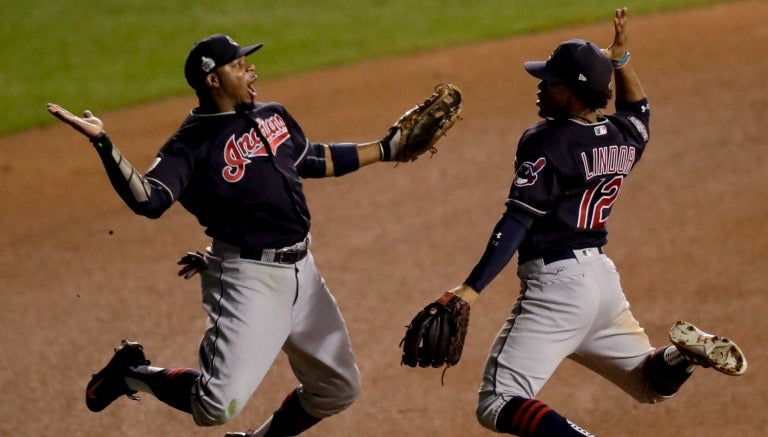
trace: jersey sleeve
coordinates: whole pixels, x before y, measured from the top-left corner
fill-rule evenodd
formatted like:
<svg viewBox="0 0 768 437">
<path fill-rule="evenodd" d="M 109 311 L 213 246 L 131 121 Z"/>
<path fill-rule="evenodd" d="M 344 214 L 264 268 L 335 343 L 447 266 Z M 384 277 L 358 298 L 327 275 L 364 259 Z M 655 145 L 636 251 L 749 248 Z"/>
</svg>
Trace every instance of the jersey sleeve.
<svg viewBox="0 0 768 437">
<path fill-rule="evenodd" d="M 160 187 L 168 193 L 172 201 L 178 200 L 182 192 L 189 182 L 192 176 L 194 161 L 192 154 L 186 146 L 181 141 L 181 137 L 175 135 L 162 147 L 146 175 L 147 179 L 157 186 Z"/>
<path fill-rule="evenodd" d="M 557 181 L 555 164 L 545 152 L 544 148 L 535 132 L 535 127 L 524 132 L 519 144 L 515 162 L 515 175 L 510 190 L 507 202 L 507 207 L 521 209 L 530 215 L 542 216 L 549 212 L 552 204 L 558 193 L 559 189 Z"/>
<path fill-rule="evenodd" d="M 305 152 L 296 164 L 297 172 L 301 178 L 320 178 L 325 177 L 326 168 L 325 155 L 325 145 L 321 143 L 312 143 L 305 139 L 305 143 L 304 148 Z"/>
<path fill-rule="evenodd" d="M 636 102 L 628 102 L 616 101 L 616 112 L 612 117 L 614 123 L 621 127 L 624 132 L 629 134 L 640 144 L 646 144 L 649 140 L 650 107 L 648 98 L 644 98 Z"/>
<path fill-rule="evenodd" d="M 272 103 L 284 121 L 293 145 L 292 150 L 292 156 L 298 175 L 303 178 L 321 178 L 325 176 L 326 167 L 325 158 L 325 145 L 320 143 L 311 142 L 306 136 L 300 125 L 284 106 L 278 103 Z"/>
<path fill-rule="evenodd" d="M 158 218 L 172 204 L 172 200 L 164 189 L 140 174 L 121 153 L 104 132 L 91 139 L 103 164 L 111 184 L 121 198 L 134 213 L 151 218 Z"/>
</svg>

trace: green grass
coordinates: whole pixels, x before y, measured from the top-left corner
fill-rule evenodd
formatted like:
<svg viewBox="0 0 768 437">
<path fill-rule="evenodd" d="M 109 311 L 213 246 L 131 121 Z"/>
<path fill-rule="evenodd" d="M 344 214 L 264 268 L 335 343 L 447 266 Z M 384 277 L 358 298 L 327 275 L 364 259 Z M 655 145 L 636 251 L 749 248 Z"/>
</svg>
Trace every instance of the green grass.
<svg viewBox="0 0 768 437">
<path fill-rule="evenodd" d="M 627 4 L 635 15 L 685 7 L 721 3 L 727 0 L 626 0 L 620 3 L 592 0 L 284 0 L 277 1 L 213 0 L 0 0 L 0 40 L 2 44 L 0 101 L 4 102 L 0 116 L 0 136 L 51 122 L 52 118 L 45 112 L 45 102 L 53 101 L 77 110 L 88 108 L 99 112 L 189 92 L 182 71 L 185 57 L 193 42 L 211 33 L 225 32 L 243 44 L 261 41 L 266 45 L 254 60 L 260 77 L 267 78 L 375 58 L 394 56 L 445 46 L 539 31 L 563 26 L 610 19 L 613 9 Z"/>
</svg>

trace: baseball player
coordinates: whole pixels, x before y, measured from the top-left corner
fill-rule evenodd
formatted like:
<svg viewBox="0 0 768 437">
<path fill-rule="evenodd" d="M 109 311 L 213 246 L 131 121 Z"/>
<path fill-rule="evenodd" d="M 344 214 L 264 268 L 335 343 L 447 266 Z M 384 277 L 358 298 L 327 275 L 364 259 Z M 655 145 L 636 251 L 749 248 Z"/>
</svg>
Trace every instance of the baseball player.
<svg viewBox="0 0 768 437">
<path fill-rule="evenodd" d="M 139 342 L 123 340 L 106 366 L 93 375 L 86 389 L 86 405 L 91 411 L 100 412 L 123 394 L 134 399 L 137 392 L 147 392 L 172 407 L 190 414 L 198 426 L 222 425 L 242 411 L 281 350 L 285 352 L 299 384 L 260 429 L 231 435 L 268 436 L 298 435 L 324 418 L 345 410 L 358 397 L 360 381 L 345 322 L 314 261 L 310 248 L 310 216 L 302 187 L 302 179 L 340 176 L 399 154 L 398 131 L 391 128 L 380 142 L 321 144 L 309 141 L 295 119 L 281 104 L 256 102 L 254 65 L 245 58 L 263 45 L 240 46 L 227 35 L 217 34 L 198 41 L 189 52 L 185 65 L 185 78 L 200 101 L 162 148 L 147 173 L 142 176 L 124 157 L 106 134 L 102 122 L 87 110 L 81 118 L 55 104 L 48 104 L 49 112 L 87 137 L 93 144 L 117 193 L 135 213 L 156 219 L 176 201 L 196 217 L 212 240 L 204 259 L 208 267 L 201 272 L 202 302 L 207 315 L 207 325 L 199 349 L 199 369 L 152 367 Z"/>
<path fill-rule="evenodd" d="M 606 224 L 623 183 L 643 155 L 649 139 L 649 103 L 631 65 L 626 33 L 627 15 L 626 8 L 615 11 L 613 44 L 603 51 L 591 42 L 575 39 L 560 43 L 546 61 L 525 62 L 526 71 L 540 80 L 537 93 L 540 122 L 525 131 L 518 143 L 514 176 L 503 215 L 494 228 L 484 253 L 462 285 L 452 289 L 453 294 L 471 304 L 517 252 L 521 294 L 492 346 L 482 379 L 476 413 L 480 424 L 493 431 L 522 436 L 582 436 L 590 434 L 535 397 L 563 359 L 570 358 L 608 379 L 638 401 L 652 404 L 675 394 L 697 366 L 710 367 L 729 375 L 741 375 L 748 365 L 739 348 L 730 340 L 703 332 L 688 322 L 676 322 L 669 333 L 673 345 L 654 348 L 640 325 L 631 313 L 615 265 L 603 250 L 607 235 Z M 611 81 L 615 80 L 615 113 L 608 115 L 601 112 L 612 96 Z"/>
</svg>

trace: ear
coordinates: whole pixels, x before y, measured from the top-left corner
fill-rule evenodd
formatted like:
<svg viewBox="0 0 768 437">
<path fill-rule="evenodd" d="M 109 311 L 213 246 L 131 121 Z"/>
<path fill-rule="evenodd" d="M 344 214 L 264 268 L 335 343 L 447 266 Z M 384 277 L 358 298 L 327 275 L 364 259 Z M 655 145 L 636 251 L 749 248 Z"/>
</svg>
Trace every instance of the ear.
<svg viewBox="0 0 768 437">
<path fill-rule="evenodd" d="M 568 94 L 567 101 L 569 105 L 573 104 L 578 100 L 575 93 L 574 89 L 570 86 L 567 87 L 568 91 Z"/>
<path fill-rule="evenodd" d="M 206 76 L 205 81 L 209 88 L 216 88 L 220 86 L 220 79 L 217 74 L 213 73 L 211 73 Z"/>
</svg>

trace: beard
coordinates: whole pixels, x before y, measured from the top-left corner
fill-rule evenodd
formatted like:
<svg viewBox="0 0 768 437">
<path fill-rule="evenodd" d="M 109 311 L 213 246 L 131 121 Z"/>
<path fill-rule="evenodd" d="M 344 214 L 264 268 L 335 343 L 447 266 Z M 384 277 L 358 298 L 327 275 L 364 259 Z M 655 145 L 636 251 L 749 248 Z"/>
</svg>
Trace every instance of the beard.
<svg viewBox="0 0 768 437">
<path fill-rule="evenodd" d="M 541 118 L 552 119 L 565 119 L 570 118 L 570 114 L 566 110 L 558 108 L 539 108 L 538 114 Z"/>
<path fill-rule="evenodd" d="M 235 107 L 235 111 L 239 113 L 246 113 L 250 111 L 255 108 L 255 102 L 240 102 L 242 103 L 238 103 Z"/>
</svg>

